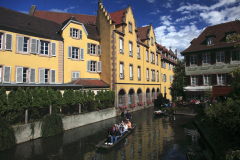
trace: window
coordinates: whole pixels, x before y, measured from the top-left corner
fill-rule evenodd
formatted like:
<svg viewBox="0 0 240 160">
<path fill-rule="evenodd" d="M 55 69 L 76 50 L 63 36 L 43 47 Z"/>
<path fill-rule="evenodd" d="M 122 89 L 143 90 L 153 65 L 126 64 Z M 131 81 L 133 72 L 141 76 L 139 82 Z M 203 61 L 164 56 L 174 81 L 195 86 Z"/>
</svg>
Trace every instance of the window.
<svg viewBox="0 0 240 160">
<path fill-rule="evenodd" d="M 101 55 L 101 45 L 91 44 L 92 43 L 87 43 L 87 49 L 88 47 L 87 54 L 97 55 Z"/>
<path fill-rule="evenodd" d="M 124 69 L 123 71 L 124 64 L 122 63 L 120 63 L 120 78 L 124 78 Z"/>
<path fill-rule="evenodd" d="M 166 85 L 164 88 L 164 92 L 166 95 Z"/>
<path fill-rule="evenodd" d="M 13 38 L 12 34 L 5 34 L 5 50 L 12 50 L 12 36 Z"/>
<path fill-rule="evenodd" d="M 101 61 L 95 61 L 87 60 L 87 72 L 96 72 L 100 73 L 101 71 Z"/>
<path fill-rule="evenodd" d="M 82 30 L 79 30 L 74 28 L 70 28 L 70 37 L 82 39 Z"/>
<path fill-rule="evenodd" d="M 72 59 L 79 59 L 79 48 L 72 47 Z"/>
<path fill-rule="evenodd" d="M 142 67 L 138 66 L 138 80 L 141 80 L 141 68 Z"/>
<path fill-rule="evenodd" d="M 224 62 L 224 52 L 220 52 L 216 53 L 216 56 L 217 62 Z"/>
<path fill-rule="evenodd" d="M 225 83 L 225 74 L 218 74 L 218 85 L 224 85 Z"/>
<path fill-rule="evenodd" d="M 91 61 L 90 64 L 90 71 L 92 72 L 96 72 L 96 61 Z"/>
<path fill-rule="evenodd" d="M 170 75 L 170 83 L 172 83 L 172 75 Z"/>
<path fill-rule="evenodd" d="M 77 38 L 78 38 L 78 30 L 76 29 L 71 30 L 73 31 L 72 37 Z"/>
<path fill-rule="evenodd" d="M 159 65 L 158 60 L 158 54 L 156 54 L 156 61 L 157 65 Z"/>
<path fill-rule="evenodd" d="M 151 38 L 151 45 L 153 46 L 154 45 L 153 38 L 152 36 Z"/>
<path fill-rule="evenodd" d="M 129 42 L 129 56 L 133 56 L 133 52 L 132 49 L 133 47 L 132 42 Z"/>
<path fill-rule="evenodd" d="M 3 74 L 2 70 L 3 72 L 3 67 L 1 65 L 0 68 L 0 84 L 2 81 L 2 72 Z"/>
<path fill-rule="evenodd" d="M 3 82 L 6 83 L 10 83 L 11 81 L 11 67 L 7 66 L 4 66 L 3 75 Z"/>
<path fill-rule="evenodd" d="M 39 69 L 39 83 L 49 83 L 50 82 L 49 79 L 50 76 L 48 75 L 50 74 L 49 71 L 51 70 L 47 69 Z"/>
<path fill-rule="evenodd" d="M 129 65 L 129 75 L 131 81 L 133 78 L 133 65 Z"/>
<path fill-rule="evenodd" d="M 240 57 L 239 50 L 234 50 L 236 51 L 232 51 L 232 61 L 239 61 L 240 59 Z"/>
<path fill-rule="evenodd" d="M 119 51 L 120 53 L 124 53 L 123 46 L 123 39 L 121 38 L 119 38 Z"/>
<path fill-rule="evenodd" d="M 213 45 L 214 43 L 214 37 L 208 37 L 207 40 L 207 45 Z"/>
<path fill-rule="evenodd" d="M 197 55 L 194 55 L 190 56 L 190 61 L 191 65 L 197 65 Z"/>
<path fill-rule="evenodd" d="M 72 79 L 71 77 L 72 81 L 76 80 L 80 78 L 80 72 L 72 72 L 72 77 L 71 75 Z"/>
<path fill-rule="evenodd" d="M 123 95 L 121 94 L 118 95 L 118 100 L 119 106 L 122 106 L 123 104 Z"/>
<path fill-rule="evenodd" d="M 193 86 L 198 85 L 198 76 L 194 75 L 196 76 L 191 76 L 191 83 Z"/>
<path fill-rule="evenodd" d="M 157 82 L 159 82 L 159 71 L 157 71 Z"/>
<path fill-rule="evenodd" d="M 146 60 L 148 63 L 149 59 L 148 50 L 146 50 Z"/>
<path fill-rule="evenodd" d="M 95 54 L 96 56 L 96 45 L 92 44 L 91 43 L 91 47 L 90 54 Z"/>
<path fill-rule="evenodd" d="M 28 83 L 28 79 L 29 75 L 28 77 L 29 69 L 28 68 L 18 67 L 16 69 L 16 83 Z"/>
<path fill-rule="evenodd" d="M 137 58 L 140 59 L 141 58 L 140 55 L 140 46 L 137 46 Z"/>
<path fill-rule="evenodd" d="M 155 58 L 154 60 L 155 56 L 155 55 L 152 51 L 151 54 L 151 63 L 154 64 L 155 64 Z"/>
<path fill-rule="evenodd" d="M 151 70 L 151 75 L 152 81 L 155 81 L 155 70 Z"/>
<path fill-rule="evenodd" d="M 84 50 L 82 47 L 81 49 L 79 48 L 68 46 L 68 58 L 77 60 L 81 59 L 79 60 L 84 60 Z M 80 57 L 79 55 L 80 53 Z"/>
<path fill-rule="evenodd" d="M 21 36 L 18 36 L 17 41 L 17 51 L 20 52 L 28 52 L 28 48 L 29 38 Z"/>
<path fill-rule="evenodd" d="M 41 41 L 40 42 L 40 54 L 44 55 L 48 55 L 49 53 L 49 42 Z"/>
<path fill-rule="evenodd" d="M 210 85 L 211 81 L 211 75 L 204 75 L 204 85 Z"/>
<path fill-rule="evenodd" d="M 210 62 L 210 54 L 203 54 L 203 63 L 205 64 L 209 64 Z"/>
<path fill-rule="evenodd" d="M 130 92 L 128 95 L 129 104 L 132 104 L 132 94 Z"/>
<path fill-rule="evenodd" d="M 147 81 L 149 81 L 149 69 L 147 67 L 147 76 L 146 74 L 147 78 Z"/>
<path fill-rule="evenodd" d="M 3 35 L 4 34 L 0 33 L 0 49 L 3 49 Z M 0 80 L 0 82 L 1 82 L 1 81 Z"/>
<path fill-rule="evenodd" d="M 163 81 L 166 82 L 167 80 L 166 74 L 163 74 Z"/>
<path fill-rule="evenodd" d="M 128 25 L 129 25 L 129 32 L 132 33 L 132 23 L 130 21 Z"/>
<path fill-rule="evenodd" d="M 171 65 L 172 64 L 168 63 L 168 69 L 171 70 Z"/>
</svg>

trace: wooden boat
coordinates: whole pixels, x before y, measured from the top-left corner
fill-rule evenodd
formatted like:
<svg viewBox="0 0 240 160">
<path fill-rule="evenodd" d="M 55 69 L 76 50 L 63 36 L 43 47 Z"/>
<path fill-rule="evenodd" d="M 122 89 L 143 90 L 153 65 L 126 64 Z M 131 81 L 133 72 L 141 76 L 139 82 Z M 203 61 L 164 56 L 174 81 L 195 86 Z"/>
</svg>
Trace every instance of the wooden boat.
<svg viewBox="0 0 240 160">
<path fill-rule="evenodd" d="M 111 145 L 109 145 L 105 144 L 105 143 L 107 139 L 108 138 L 106 138 L 98 144 L 96 146 L 97 148 L 110 149 L 113 147 L 127 136 L 135 129 L 136 125 L 137 124 L 133 124 L 132 127 L 133 128 L 126 133 L 119 139 L 114 143 Z"/>
<path fill-rule="evenodd" d="M 154 111 L 155 116 L 161 116 L 166 114 L 161 110 L 157 111 Z"/>
</svg>

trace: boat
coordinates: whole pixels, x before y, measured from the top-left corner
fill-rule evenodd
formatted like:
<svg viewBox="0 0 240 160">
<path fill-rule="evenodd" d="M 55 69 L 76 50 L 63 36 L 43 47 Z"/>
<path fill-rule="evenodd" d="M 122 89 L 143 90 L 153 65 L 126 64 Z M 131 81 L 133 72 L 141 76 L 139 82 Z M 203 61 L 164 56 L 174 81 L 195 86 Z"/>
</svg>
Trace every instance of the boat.
<svg viewBox="0 0 240 160">
<path fill-rule="evenodd" d="M 154 111 L 155 116 L 165 115 L 165 113 L 161 110 L 157 111 Z"/>
<path fill-rule="evenodd" d="M 135 129 L 136 125 L 137 124 L 133 124 L 132 127 L 133 128 L 126 133 L 119 139 L 114 143 L 111 145 L 105 144 L 105 143 L 107 139 L 108 138 L 106 138 L 95 146 L 98 148 L 107 149 L 111 149 L 113 147 L 127 136 Z"/>
</svg>

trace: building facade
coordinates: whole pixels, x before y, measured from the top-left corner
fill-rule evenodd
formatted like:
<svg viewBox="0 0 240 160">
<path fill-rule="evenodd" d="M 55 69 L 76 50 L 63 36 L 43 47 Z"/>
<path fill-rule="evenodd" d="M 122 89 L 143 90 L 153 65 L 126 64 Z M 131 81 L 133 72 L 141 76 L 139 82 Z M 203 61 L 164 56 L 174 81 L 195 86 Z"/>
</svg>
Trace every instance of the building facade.
<svg viewBox="0 0 240 160">
<path fill-rule="evenodd" d="M 36 10 L 36 6 L 32 6 L 28 15 L 14 11 L 1 7 L 2 14 L 11 16 L 0 20 L 0 41 L 1 45 L 0 52 L 0 79 L 3 84 L 38 84 L 54 84 L 74 86 L 90 88 L 96 92 L 101 89 L 107 89 L 114 90 L 116 95 L 115 106 L 126 106 L 140 102 L 146 103 L 155 99 L 159 96 L 171 100 L 171 95 L 169 91 L 170 86 L 173 80 L 173 67 L 177 60 L 177 56 L 171 51 L 157 44 L 152 24 L 148 26 L 137 28 L 134 16 L 130 5 L 125 9 L 108 14 L 100 0 L 98 4 L 98 9 L 97 16 L 63 13 Z M 18 20 L 24 19 L 23 23 Z M 165 62 L 165 67 L 161 64 Z M 166 79 L 163 81 L 164 74 Z M 14 24 L 14 21 L 18 22 Z"/>
<path fill-rule="evenodd" d="M 239 67 L 240 63 L 239 54 L 239 49 L 234 48 L 234 42 L 230 43 L 225 40 L 228 35 L 230 36 L 235 33 L 240 34 L 240 23 L 239 19 L 234 21 L 207 27 L 199 36 L 191 41 L 191 45 L 185 50 L 181 53 L 185 58 L 185 71 L 187 78 L 187 87 L 184 88 L 187 94 L 187 100 L 196 99 L 203 101 L 208 97 L 204 96 L 206 91 L 213 91 L 213 100 L 217 100 L 220 98 L 225 98 L 232 89 L 230 85 L 231 81 L 231 74 L 229 74 L 233 69 Z"/>
</svg>

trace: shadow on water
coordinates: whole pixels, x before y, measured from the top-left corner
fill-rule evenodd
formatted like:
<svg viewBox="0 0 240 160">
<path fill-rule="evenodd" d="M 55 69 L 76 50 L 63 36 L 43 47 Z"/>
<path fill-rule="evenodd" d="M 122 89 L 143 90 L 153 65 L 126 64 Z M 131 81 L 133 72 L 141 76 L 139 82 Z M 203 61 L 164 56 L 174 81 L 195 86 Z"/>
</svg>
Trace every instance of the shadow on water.
<svg viewBox="0 0 240 160">
<path fill-rule="evenodd" d="M 187 159 L 186 155 L 187 151 L 200 148 L 199 141 L 200 136 L 192 122 L 192 117 L 184 116 L 170 116 L 154 117 L 153 113 L 154 107 L 131 113 L 133 117 L 133 123 L 138 124 L 134 131 L 110 150 L 97 150 L 94 146 L 107 137 L 108 128 L 112 127 L 114 123 L 126 119 L 120 116 L 89 125 L 66 131 L 65 131 L 63 135 L 47 138 L 42 138 L 17 145 L 14 149 L 8 150 L 0 153 L 1 160 L 10 159 L 22 160 L 25 159 L 43 160 L 47 159 L 51 160 L 64 159 L 72 159 L 99 160 L 112 159 L 116 160 L 121 159 L 140 159 L 144 160 L 157 159 L 173 160 L 171 159 L 183 160 Z"/>
</svg>

